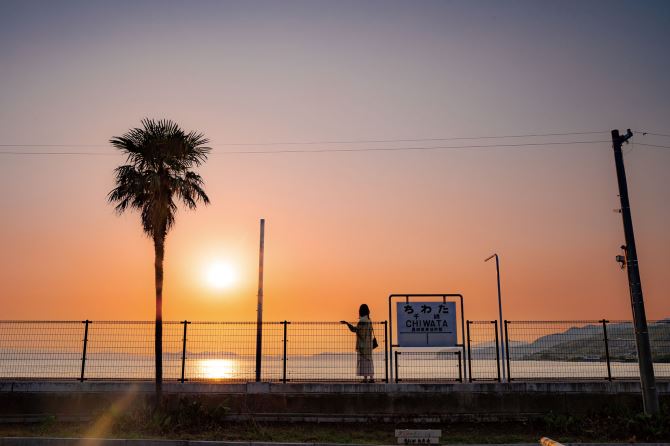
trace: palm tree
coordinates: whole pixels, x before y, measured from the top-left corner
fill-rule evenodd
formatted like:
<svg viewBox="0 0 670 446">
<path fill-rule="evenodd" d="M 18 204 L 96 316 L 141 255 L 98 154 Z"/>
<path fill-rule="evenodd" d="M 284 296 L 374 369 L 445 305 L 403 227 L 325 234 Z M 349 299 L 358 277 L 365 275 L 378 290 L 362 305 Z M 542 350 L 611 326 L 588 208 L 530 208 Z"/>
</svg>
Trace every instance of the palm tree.
<svg viewBox="0 0 670 446">
<path fill-rule="evenodd" d="M 211 149 L 205 146 L 209 141 L 203 134 L 194 132 L 186 133 L 175 123 L 169 120 L 155 120 L 146 118 L 142 120 L 142 128 L 134 128 L 122 136 L 111 138 L 110 143 L 126 155 L 126 163 L 115 169 L 116 186 L 108 195 L 108 202 L 115 205 L 115 210 L 120 214 L 130 208 L 140 212 L 143 232 L 153 240 L 155 255 L 155 298 L 156 302 L 155 345 L 155 362 L 156 402 L 158 406 L 162 399 L 162 322 L 163 266 L 165 242 L 167 234 L 174 224 L 177 207 L 177 202 L 181 201 L 188 209 L 195 209 L 198 202 L 209 203 L 209 199 L 204 190 L 202 178 L 192 170 L 205 162 Z"/>
</svg>

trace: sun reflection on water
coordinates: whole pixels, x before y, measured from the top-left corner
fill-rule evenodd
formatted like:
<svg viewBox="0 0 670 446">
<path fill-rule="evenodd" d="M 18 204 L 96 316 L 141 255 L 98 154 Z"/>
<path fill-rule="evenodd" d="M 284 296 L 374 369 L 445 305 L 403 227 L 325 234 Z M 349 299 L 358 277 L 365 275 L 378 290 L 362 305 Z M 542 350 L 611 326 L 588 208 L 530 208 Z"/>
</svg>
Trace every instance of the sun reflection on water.
<svg viewBox="0 0 670 446">
<path fill-rule="evenodd" d="M 199 361 L 198 368 L 201 376 L 208 379 L 228 379 L 233 378 L 236 370 L 235 361 L 228 359 L 208 359 Z"/>
</svg>

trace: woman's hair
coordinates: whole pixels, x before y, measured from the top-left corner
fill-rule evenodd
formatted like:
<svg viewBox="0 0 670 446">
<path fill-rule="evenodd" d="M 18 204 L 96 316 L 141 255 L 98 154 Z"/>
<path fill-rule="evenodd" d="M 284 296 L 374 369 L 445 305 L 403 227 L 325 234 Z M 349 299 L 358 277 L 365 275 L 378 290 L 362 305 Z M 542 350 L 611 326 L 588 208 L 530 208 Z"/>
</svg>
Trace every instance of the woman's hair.
<svg viewBox="0 0 670 446">
<path fill-rule="evenodd" d="M 359 317 L 368 316 L 370 315 L 370 311 L 368 306 L 366 304 L 362 304 L 359 308 Z"/>
</svg>

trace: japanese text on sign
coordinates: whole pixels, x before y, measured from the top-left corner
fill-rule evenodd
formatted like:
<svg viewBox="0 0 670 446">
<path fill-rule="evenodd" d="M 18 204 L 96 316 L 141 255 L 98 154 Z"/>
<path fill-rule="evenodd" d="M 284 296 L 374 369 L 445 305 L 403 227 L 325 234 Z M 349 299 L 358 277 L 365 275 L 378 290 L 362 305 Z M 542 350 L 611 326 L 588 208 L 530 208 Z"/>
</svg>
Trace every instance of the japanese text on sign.
<svg viewBox="0 0 670 446">
<path fill-rule="evenodd" d="M 457 341 L 456 309 L 454 302 L 398 302 L 396 315 L 398 331 L 398 346 L 403 347 L 451 347 L 456 345 Z"/>
</svg>

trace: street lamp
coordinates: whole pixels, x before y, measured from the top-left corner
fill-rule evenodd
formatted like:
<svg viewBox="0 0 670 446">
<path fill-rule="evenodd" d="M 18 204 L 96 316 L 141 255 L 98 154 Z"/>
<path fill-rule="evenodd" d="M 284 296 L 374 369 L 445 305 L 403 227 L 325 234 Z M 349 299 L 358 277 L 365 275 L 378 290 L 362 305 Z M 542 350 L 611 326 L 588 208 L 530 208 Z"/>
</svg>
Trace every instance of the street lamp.
<svg viewBox="0 0 670 446">
<path fill-rule="evenodd" d="M 505 359 L 505 350 L 504 348 L 505 344 L 505 340 L 503 332 L 503 317 L 501 295 L 500 277 L 499 262 L 499 258 L 497 253 L 493 254 L 484 260 L 486 262 L 495 257 L 496 264 L 498 297 L 499 309 L 499 317 L 500 345 L 499 349 L 500 353 L 500 357 L 502 376 L 502 382 L 506 382 Z"/>
</svg>

